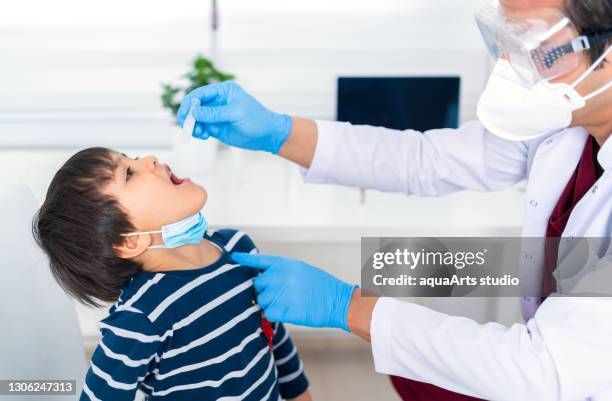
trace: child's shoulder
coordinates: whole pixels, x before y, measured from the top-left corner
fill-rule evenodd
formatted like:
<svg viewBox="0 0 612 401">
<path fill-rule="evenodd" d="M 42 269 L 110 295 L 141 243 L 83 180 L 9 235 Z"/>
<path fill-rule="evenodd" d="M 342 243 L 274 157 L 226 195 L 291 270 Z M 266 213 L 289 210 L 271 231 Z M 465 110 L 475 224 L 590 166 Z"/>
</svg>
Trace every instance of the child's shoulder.
<svg viewBox="0 0 612 401">
<path fill-rule="evenodd" d="M 125 330 L 138 331 L 143 328 L 154 328 L 156 325 L 145 312 L 133 307 L 114 304 L 108 311 L 105 317 L 99 321 L 101 327 L 107 326 L 109 325 L 120 328 Z"/>
<path fill-rule="evenodd" d="M 122 289 L 119 298 L 109 309 L 109 317 L 115 318 L 120 317 L 134 317 L 134 313 L 146 316 L 154 310 L 159 304 L 159 299 L 165 299 L 174 289 L 167 286 L 161 285 L 160 282 L 166 276 L 164 273 L 140 272 L 130 279 L 130 280 Z M 122 314 L 128 312 L 126 316 Z"/>
<path fill-rule="evenodd" d="M 252 239 L 243 231 L 231 228 L 223 228 L 219 229 L 209 229 L 206 233 L 206 237 L 211 240 L 224 247 L 229 252 L 252 252 L 256 247 Z"/>
</svg>

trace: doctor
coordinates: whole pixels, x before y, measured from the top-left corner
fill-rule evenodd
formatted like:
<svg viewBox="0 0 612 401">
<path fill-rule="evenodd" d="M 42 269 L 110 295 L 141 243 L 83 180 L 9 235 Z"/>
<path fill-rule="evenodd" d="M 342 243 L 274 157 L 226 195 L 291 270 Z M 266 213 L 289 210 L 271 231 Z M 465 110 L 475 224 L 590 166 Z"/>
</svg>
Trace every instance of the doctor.
<svg viewBox="0 0 612 401">
<path fill-rule="evenodd" d="M 192 97 L 198 97 L 203 106 L 192 111 L 198 123 L 193 135 L 202 139 L 213 137 L 232 146 L 275 153 L 306 168 L 305 181 L 315 183 L 330 183 L 427 196 L 441 195 L 464 189 L 493 192 L 527 179 L 523 237 L 610 237 L 612 223 L 612 89 L 612 4 L 609 0 L 500 0 L 484 7 L 475 17 L 488 49 L 498 61 L 478 105 L 478 121 L 470 122 L 457 129 L 438 129 L 423 133 L 304 119 L 270 112 L 235 83 L 227 82 L 198 88 L 187 96 L 178 113 L 182 125 Z M 301 261 L 266 255 L 234 254 L 235 261 L 263 270 L 254 283 L 259 294 L 258 299 L 268 319 L 316 327 L 344 328 L 371 343 L 376 371 L 405 378 L 395 382 L 405 400 L 607 400 L 612 400 L 612 299 L 599 298 L 546 297 L 555 290 L 551 269 L 543 262 L 544 250 L 525 256 L 525 262 L 534 274 L 534 285 L 542 288 L 542 297 L 521 299 L 526 323 L 507 327 L 494 323 L 481 324 L 465 318 L 446 315 L 418 305 L 389 298 L 362 297 L 360 289 Z"/>
</svg>

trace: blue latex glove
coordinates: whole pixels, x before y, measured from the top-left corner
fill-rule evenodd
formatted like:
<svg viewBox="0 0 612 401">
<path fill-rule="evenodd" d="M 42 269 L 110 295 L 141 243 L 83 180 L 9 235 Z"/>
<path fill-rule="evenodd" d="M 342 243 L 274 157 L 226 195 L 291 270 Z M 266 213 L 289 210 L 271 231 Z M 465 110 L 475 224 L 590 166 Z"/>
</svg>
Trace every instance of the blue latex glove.
<svg viewBox="0 0 612 401">
<path fill-rule="evenodd" d="M 177 114 L 178 124 L 182 127 L 189 111 L 191 100 L 194 96 L 201 101 L 201 107 L 192 111 L 196 124 L 193 136 L 200 139 L 206 139 L 211 136 L 229 145 L 245 149 L 266 151 L 277 154 L 290 133 L 292 126 L 292 122 L 289 116 L 272 112 L 266 108 L 237 84 L 231 81 L 212 84 L 195 89 L 184 97 Z"/>
<path fill-rule="evenodd" d="M 254 279 L 254 286 L 258 293 L 257 302 L 263 308 L 266 319 L 276 322 L 283 322 L 312 327 L 321 327 L 340 328 L 348 331 L 347 316 L 352 295 L 356 286 L 344 282 L 318 268 L 301 261 L 281 257 L 259 254 L 233 253 L 232 257 L 236 263 L 264 271 Z"/>
</svg>

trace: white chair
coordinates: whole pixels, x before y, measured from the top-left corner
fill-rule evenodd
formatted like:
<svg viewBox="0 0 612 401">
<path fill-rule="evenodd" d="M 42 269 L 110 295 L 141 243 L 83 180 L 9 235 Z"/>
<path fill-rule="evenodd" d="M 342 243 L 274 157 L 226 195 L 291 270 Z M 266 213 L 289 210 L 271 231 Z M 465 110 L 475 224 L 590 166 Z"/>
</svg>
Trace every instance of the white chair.
<svg viewBox="0 0 612 401">
<path fill-rule="evenodd" d="M 31 234 L 31 222 L 38 205 L 34 196 L 28 187 L 19 183 L 1 183 L 0 189 L 0 379 L 47 379 L 76 380 L 76 395 L 51 397 L 36 395 L 9 398 L 24 401 L 39 401 L 43 399 L 74 401 L 80 393 L 87 366 L 81 335 L 73 303 L 60 288 L 51 275 L 45 255 L 36 245 Z"/>
</svg>

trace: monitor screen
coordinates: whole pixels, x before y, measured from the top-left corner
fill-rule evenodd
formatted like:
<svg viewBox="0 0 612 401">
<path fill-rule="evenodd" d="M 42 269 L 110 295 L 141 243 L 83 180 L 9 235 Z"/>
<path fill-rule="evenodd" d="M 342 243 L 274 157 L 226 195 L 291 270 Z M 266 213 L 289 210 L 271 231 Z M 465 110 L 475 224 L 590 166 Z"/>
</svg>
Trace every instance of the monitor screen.
<svg viewBox="0 0 612 401">
<path fill-rule="evenodd" d="M 337 120 L 360 124 L 379 126 L 400 130 L 411 129 L 422 131 L 437 128 L 457 128 L 458 120 L 460 81 L 460 77 L 339 77 L 338 82 L 337 113 Z"/>
</svg>

